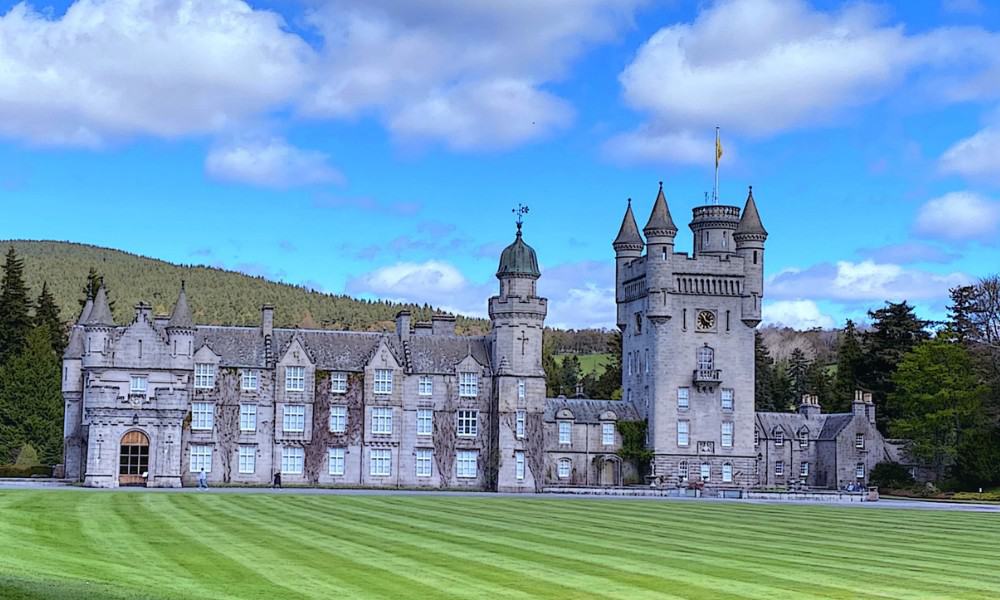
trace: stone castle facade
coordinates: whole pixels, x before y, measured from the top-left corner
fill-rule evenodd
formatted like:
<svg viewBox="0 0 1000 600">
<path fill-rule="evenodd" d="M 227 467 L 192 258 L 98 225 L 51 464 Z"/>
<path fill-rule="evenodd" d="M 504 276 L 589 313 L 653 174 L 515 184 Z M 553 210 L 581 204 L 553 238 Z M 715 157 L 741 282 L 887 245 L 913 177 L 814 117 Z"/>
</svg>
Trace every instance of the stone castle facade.
<svg viewBox="0 0 1000 600">
<path fill-rule="evenodd" d="M 500 256 L 497 295 L 489 299 L 490 332 L 484 336 L 457 336 L 453 316 L 435 316 L 431 323 L 412 323 L 408 312 L 398 314 L 395 333 L 376 333 L 274 328 L 274 307 L 262 306 L 259 326 L 205 326 L 194 323 L 183 283 L 170 317 L 153 316 L 150 305 L 139 303 L 131 324 L 115 324 L 103 286 L 83 310 L 64 356 L 65 476 L 93 487 L 194 485 L 203 471 L 211 484 L 269 484 L 279 472 L 283 484 L 537 492 L 547 486 L 619 486 L 637 475 L 618 455 L 622 442 L 617 422 L 647 420 L 654 480 L 663 485 L 684 487 L 694 480 L 716 491 L 790 483 L 793 477 L 768 478 L 781 453 L 762 450 L 778 427 L 791 437 L 803 429 L 792 418 L 814 419 L 809 411 L 783 417 L 754 412 L 754 329 L 761 317 L 765 232 L 751 194 L 744 208 L 713 205 L 694 208 L 694 255 L 674 252 L 676 231 L 661 187 L 642 240 L 630 204 L 614 247 L 617 258 L 618 325 L 623 334 L 623 400 L 547 398 L 542 359 L 542 337 L 548 301 L 538 296 L 539 267 L 535 251 L 523 241 L 520 222 L 515 240 Z M 810 485 L 841 486 L 858 454 L 844 441 L 864 429 L 869 459 L 884 451 L 868 413 L 840 427 L 841 415 L 817 417 L 807 425 L 814 438 Z M 790 475 L 803 461 L 801 452 L 787 459 Z"/>
</svg>

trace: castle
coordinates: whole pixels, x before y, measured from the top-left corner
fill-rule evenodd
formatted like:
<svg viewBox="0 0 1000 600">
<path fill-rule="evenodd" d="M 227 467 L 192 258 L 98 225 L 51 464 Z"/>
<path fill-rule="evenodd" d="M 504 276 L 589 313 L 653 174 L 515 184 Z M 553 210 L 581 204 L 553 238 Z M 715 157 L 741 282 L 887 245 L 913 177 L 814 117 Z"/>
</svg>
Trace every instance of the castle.
<svg viewBox="0 0 1000 600">
<path fill-rule="evenodd" d="M 490 332 L 484 336 L 457 336 L 453 316 L 435 316 L 430 323 L 413 323 L 408 312 L 398 314 L 394 333 L 274 328 L 274 307 L 264 305 L 257 327 L 205 326 L 194 323 L 183 282 L 170 317 L 153 316 L 150 305 L 138 303 L 131 324 L 115 324 L 103 286 L 83 309 L 64 356 L 65 476 L 93 487 L 193 485 L 203 471 L 212 484 L 269 484 L 279 472 L 284 484 L 535 492 L 554 486 L 620 486 L 636 477 L 634 466 L 621 459 L 622 437 L 618 421 L 646 421 L 651 480 L 661 486 L 686 487 L 692 482 L 718 493 L 792 484 L 834 487 L 866 480 L 867 472 L 889 452 L 874 427 L 874 408 L 861 397 L 853 415 L 823 415 L 808 398 L 799 414 L 754 413 L 754 327 L 761 321 L 765 232 L 751 192 L 742 211 L 736 206 L 707 205 L 693 208 L 694 255 L 674 252 L 675 226 L 661 186 L 642 238 L 630 205 L 613 246 L 616 254 L 618 322 L 623 342 L 623 400 L 547 398 L 541 344 L 548 302 L 536 293 L 540 273 L 536 253 L 523 239 L 520 219 L 514 241 L 500 254 L 497 295 L 489 299 Z"/>
</svg>

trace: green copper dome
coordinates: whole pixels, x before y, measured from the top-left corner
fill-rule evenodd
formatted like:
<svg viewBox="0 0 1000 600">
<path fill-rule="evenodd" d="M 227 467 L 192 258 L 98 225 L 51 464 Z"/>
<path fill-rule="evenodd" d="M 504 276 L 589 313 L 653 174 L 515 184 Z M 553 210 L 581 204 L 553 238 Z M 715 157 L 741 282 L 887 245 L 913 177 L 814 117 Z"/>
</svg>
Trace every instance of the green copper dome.
<svg viewBox="0 0 1000 600">
<path fill-rule="evenodd" d="M 503 250 L 496 276 L 501 277 L 507 276 L 518 277 L 528 277 L 539 278 L 541 274 L 538 265 L 536 252 L 522 240 L 521 224 L 519 223 L 515 241 Z"/>
</svg>

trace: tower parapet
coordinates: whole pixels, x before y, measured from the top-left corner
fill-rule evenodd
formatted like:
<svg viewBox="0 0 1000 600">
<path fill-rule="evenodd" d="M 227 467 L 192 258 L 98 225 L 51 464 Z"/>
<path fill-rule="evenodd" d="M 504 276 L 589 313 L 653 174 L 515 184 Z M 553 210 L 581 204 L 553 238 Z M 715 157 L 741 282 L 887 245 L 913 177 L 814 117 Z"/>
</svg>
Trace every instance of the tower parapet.
<svg viewBox="0 0 1000 600">
<path fill-rule="evenodd" d="M 737 229 L 740 218 L 740 210 L 737 206 L 714 205 L 694 207 L 692 221 L 690 225 L 694 239 L 694 253 L 695 257 L 702 255 L 723 255 L 734 254 L 736 249 L 733 237 Z"/>
</svg>

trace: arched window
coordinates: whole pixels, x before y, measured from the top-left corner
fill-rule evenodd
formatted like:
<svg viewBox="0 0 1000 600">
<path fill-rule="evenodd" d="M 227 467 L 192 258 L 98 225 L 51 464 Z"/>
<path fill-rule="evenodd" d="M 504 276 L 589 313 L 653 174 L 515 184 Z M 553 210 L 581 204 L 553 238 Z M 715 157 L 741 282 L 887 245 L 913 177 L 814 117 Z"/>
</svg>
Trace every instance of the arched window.
<svg viewBox="0 0 1000 600">
<path fill-rule="evenodd" d="M 705 346 L 698 349 L 697 358 L 699 370 L 714 370 L 714 351 L 711 347 Z"/>
<path fill-rule="evenodd" d="M 561 479 L 566 479 L 570 477 L 572 468 L 571 460 L 567 458 L 563 458 L 558 461 L 558 477 Z"/>
</svg>

